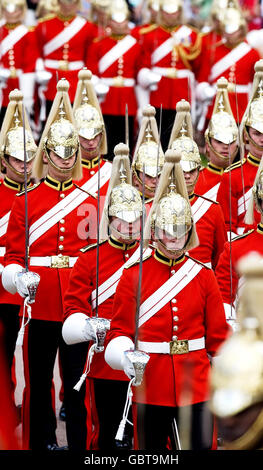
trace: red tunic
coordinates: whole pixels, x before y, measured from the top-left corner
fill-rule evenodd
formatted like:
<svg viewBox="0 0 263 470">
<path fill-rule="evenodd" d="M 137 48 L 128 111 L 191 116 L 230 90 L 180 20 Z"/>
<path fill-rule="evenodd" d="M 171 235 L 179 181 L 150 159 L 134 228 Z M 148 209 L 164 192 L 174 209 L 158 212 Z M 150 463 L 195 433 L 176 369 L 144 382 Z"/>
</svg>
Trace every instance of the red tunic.
<svg viewBox="0 0 263 470">
<path fill-rule="evenodd" d="M 80 249 L 87 244 L 87 238 L 88 230 L 83 230 L 81 223 L 84 220 L 87 227 L 88 221 L 80 211 L 81 205 L 79 205 L 68 214 L 63 216 L 62 211 L 59 221 L 52 226 L 44 233 L 32 243 L 30 243 L 29 255 L 32 263 L 32 257 L 48 257 L 61 254 L 71 257 L 77 257 Z M 62 321 L 63 317 L 63 294 L 67 287 L 71 268 L 56 268 L 36 265 L 32 266 L 29 260 L 29 269 L 39 274 L 41 279 L 38 288 L 35 301 L 32 305 L 32 318 L 51 321 Z M 29 227 L 52 208 L 75 190 L 79 192 L 72 184 L 71 180 L 60 185 L 54 186 L 54 181 L 48 177 L 42 182 L 28 193 L 28 221 Z M 21 195 L 15 198 L 8 225 L 5 261 L 6 265 L 14 263 L 25 267 L 25 219 L 24 196 Z M 52 288 L 52 295 L 49 294 Z"/>
<path fill-rule="evenodd" d="M 91 292 L 96 289 L 96 268 L 97 250 L 96 245 L 80 255 L 72 271 L 69 286 L 65 295 L 65 317 L 78 312 L 85 313 L 88 317 L 92 316 L 95 312 L 91 305 Z M 120 244 L 110 239 L 109 241 L 99 245 L 99 268 L 98 277 L 100 286 L 111 277 L 114 273 L 118 271 L 134 252 L 138 246 L 136 242 L 130 247 L 124 244 Z M 121 371 L 116 371 L 110 368 L 104 359 L 104 354 L 96 353 L 93 358 L 88 376 L 92 378 L 101 378 L 111 380 L 127 380 L 127 376 Z M 98 306 L 98 316 L 103 318 L 112 319 L 112 309 L 114 298 L 114 293 Z"/>
<path fill-rule="evenodd" d="M 217 80 L 221 77 L 224 77 L 230 82 L 238 86 L 236 92 L 229 92 L 229 100 L 233 114 L 237 122 L 241 122 L 242 117 L 247 106 L 249 97 L 250 89 L 255 73 L 254 68 L 255 64 L 260 58 L 258 51 L 249 46 L 246 40 L 244 41 L 233 48 L 226 46 L 223 42 L 219 40 L 213 54 L 213 62 L 211 65 L 211 56 L 208 58 L 206 49 L 200 60 L 199 71 L 197 78 L 198 83 L 206 82 L 212 85 L 216 85 Z M 209 121 L 211 118 L 214 104 L 214 100 L 209 107 L 206 116 Z M 224 59 L 226 62 L 226 66 L 218 67 L 219 62 Z M 229 53 L 233 54 L 229 61 L 227 59 Z M 241 51 L 236 58 L 235 56 L 235 51 Z M 243 90 L 240 86 L 245 87 Z M 240 49 L 244 47 L 244 51 Z"/>
<path fill-rule="evenodd" d="M 91 70 L 93 74 L 101 78 L 104 83 L 110 87 L 105 99 L 101 103 L 101 109 L 103 114 L 114 115 L 125 115 L 127 104 L 128 108 L 128 114 L 135 117 L 137 110 L 137 102 L 134 88 L 135 88 L 137 74 L 139 69 L 139 61 L 141 57 L 141 47 L 135 38 L 129 35 L 119 37 L 113 36 L 105 37 L 99 40 L 95 40 L 91 46 L 87 60 L 87 67 Z M 124 80 L 124 86 L 113 83 L 113 78 L 122 76 Z M 127 48 L 121 49 L 120 44 L 127 43 Z"/>
<path fill-rule="evenodd" d="M 243 160 L 243 165 L 239 162 L 232 165 L 225 171 L 222 177 L 218 192 L 217 200 L 221 205 L 224 215 L 227 231 L 239 235 L 243 233 L 245 229 L 248 229 L 244 222 L 245 212 L 248 206 L 249 198 L 251 193 L 251 189 L 254 183 L 260 160 L 248 153 L 247 159 Z M 254 212 L 255 224 L 260 221 L 260 214 L 255 210 Z M 231 222 L 230 219 L 230 180 L 231 182 Z M 244 202 L 243 195 L 245 198 L 245 205 Z"/>
<path fill-rule="evenodd" d="M 217 195 L 219 186 L 224 170 L 223 168 L 220 168 L 214 165 L 209 162 L 207 166 L 202 168 L 199 175 L 195 188 L 195 193 L 199 195 L 203 195 L 210 198 L 210 199 L 217 200 Z M 208 190 L 210 192 L 207 194 Z"/>
<path fill-rule="evenodd" d="M 227 234 L 225 226 L 223 213 L 219 204 L 213 201 L 208 202 L 205 198 L 193 196 L 190 200 L 191 205 L 194 216 L 194 220 L 198 217 L 199 211 L 202 211 L 203 205 L 206 209 L 206 211 L 196 223 L 196 228 L 199 241 L 199 246 L 191 250 L 189 254 L 194 258 L 205 263 L 209 263 L 211 268 L 215 269 L 220 255 L 224 247 L 224 245 L 227 240 Z M 195 204 L 198 204 L 198 208 L 195 213 Z"/>
<path fill-rule="evenodd" d="M 1 250 L 0 263 L 4 265 L 4 257 L 6 246 L 6 234 L 10 213 L 16 194 L 23 190 L 23 185 L 9 179 L 10 178 L 5 177 L 4 181 L 0 185 L 0 196 L 1 200 L 0 215 L 0 248 Z M 4 289 L 0 281 L 0 304 L 10 304 L 21 305 L 22 299 L 19 294 L 12 295 Z"/>
<path fill-rule="evenodd" d="M 184 404 L 190 404 L 182 395 L 186 370 L 185 366 L 186 362 L 193 367 L 191 381 L 192 386 L 190 403 L 204 402 L 209 396 L 209 378 L 210 364 L 207 353 L 214 357 L 218 348 L 225 339 L 228 333 L 228 328 L 226 323 L 221 295 L 214 274 L 210 269 L 202 267 L 198 273 L 175 297 L 139 328 L 139 340 L 153 342 L 171 342 L 175 329 L 178 340 L 187 340 L 205 337 L 205 349 L 194 351 L 179 355 L 151 353 L 150 358 L 145 370 L 142 386 L 134 388 L 135 401 L 153 405 L 170 406 L 179 406 L 184 400 Z M 134 341 L 135 329 L 135 319 L 139 263 L 124 271 L 117 288 L 113 306 L 114 313 L 109 334 L 109 341 L 118 336 L 126 336 Z M 163 257 L 161 262 L 155 258 L 156 254 L 144 261 L 142 272 L 141 304 L 155 292 L 173 275 L 176 284 L 182 276 L 178 272 L 187 260 L 182 256 L 173 267 L 169 265 L 169 260 Z"/>
<path fill-rule="evenodd" d="M 6 86 L 1 87 L 2 99 L 2 106 L 7 108 L 9 101 L 9 93 L 14 89 L 19 89 L 19 78 L 22 74 L 31 73 L 35 71 L 36 62 L 40 54 L 38 47 L 35 31 L 33 28 L 29 28 L 21 24 L 15 27 L 17 28 L 13 28 L 8 25 L 4 25 L 0 27 L 1 41 L 0 68 L 4 68 L 11 72 L 11 76 L 7 81 Z M 12 37 L 14 37 L 14 42 L 12 38 Z"/>
<path fill-rule="evenodd" d="M 259 224 L 256 230 L 253 229 L 247 233 L 232 240 L 232 243 L 227 242 L 225 245 L 224 250 L 221 254 L 219 259 L 215 273 L 224 303 L 232 305 L 236 298 L 238 288 L 239 276 L 237 269 L 239 260 L 244 256 L 252 252 L 256 252 L 263 256 L 263 225 Z M 229 264 L 231 259 L 231 265 Z"/>
<path fill-rule="evenodd" d="M 83 68 L 88 61 L 88 52 L 89 46 L 96 34 L 96 26 L 81 17 L 73 17 L 67 20 L 51 14 L 49 17 L 39 20 L 36 28 L 36 32 L 41 56 L 44 61 L 45 69 L 52 73 L 52 77 L 45 93 L 46 99 L 52 101 L 56 94 L 56 87 L 58 80 L 64 78 L 68 80 L 70 84 L 69 93 L 70 99 L 73 104 L 78 80 L 78 71 Z M 53 46 L 50 40 L 55 42 L 57 37 L 71 25 L 77 20 L 79 22 L 73 34 L 64 36 L 66 37 L 59 42 L 59 47 Z M 57 61 L 68 61 L 68 68 L 61 63 L 60 67 Z M 48 43 L 52 46 L 47 48 Z"/>
<path fill-rule="evenodd" d="M 156 26 L 156 28 L 145 34 L 142 40 L 143 53 L 141 59 L 141 68 L 146 68 L 150 69 L 154 72 L 158 73 L 162 70 L 164 74 L 166 68 L 173 68 L 180 71 L 184 71 L 188 76 L 181 78 L 170 78 L 163 75 L 157 86 L 157 90 L 150 93 L 150 104 L 158 108 L 162 105 L 163 109 L 175 109 L 178 101 L 184 99 L 191 102 L 191 83 L 194 78 L 195 68 L 195 63 L 192 57 L 197 58 L 201 50 L 201 36 L 195 29 L 188 25 L 182 26 L 176 26 L 172 31 L 160 26 Z M 165 52 L 160 58 L 158 53 L 159 47 L 163 45 L 166 41 L 179 34 L 178 31 L 186 30 L 187 27 L 187 33 L 186 37 L 176 40 L 177 45 L 173 49 L 170 45 Z"/>
</svg>

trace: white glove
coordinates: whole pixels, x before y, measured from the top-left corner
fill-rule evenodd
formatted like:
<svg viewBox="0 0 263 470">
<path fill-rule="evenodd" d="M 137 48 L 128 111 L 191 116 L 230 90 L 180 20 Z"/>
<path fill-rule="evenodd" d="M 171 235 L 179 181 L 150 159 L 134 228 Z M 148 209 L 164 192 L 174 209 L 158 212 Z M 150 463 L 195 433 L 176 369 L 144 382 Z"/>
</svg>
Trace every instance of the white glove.
<svg viewBox="0 0 263 470">
<path fill-rule="evenodd" d="M 147 68 L 143 68 L 139 71 L 138 75 L 137 80 L 140 86 L 144 88 L 148 88 L 151 90 L 157 89 L 157 85 L 161 79 L 162 78 L 160 74 L 151 71 L 151 70 Z"/>
<path fill-rule="evenodd" d="M 94 86 L 94 87 L 96 94 L 100 102 L 102 102 L 104 101 L 107 94 L 109 90 L 109 86 L 105 84 L 100 81 Z"/>
<path fill-rule="evenodd" d="M 216 89 L 211 85 L 207 82 L 202 82 L 196 85 L 196 96 L 199 101 L 206 102 L 211 102 L 213 99 L 216 93 Z"/>
<path fill-rule="evenodd" d="M 239 325 L 236 319 L 232 318 L 226 320 L 228 325 L 230 326 L 233 331 L 234 334 L 236 332 L 239 331 Z"/>
<path fill-rule="evenodd" d="M 49 82 L 52 77 L 52 74 L 49 72 L 45 70 L 38 70 L 40 71 L 36 71 L 36 83 L 39 85 L 43 86 L 47 86 Z"/>
<path fill-rule="evenodd" d="M 2 83 L 6 83 L 6 82 L 10 76 L 11 73 L 9 69 L 4 68 L 0 68 L 0 82 Z"/>
<path fill-rule="evenodd" d="M 28 303 L 34 303 L 35 299 L 35 297 L 38 285 L 40 281 L 40 276 L 36 273 L 29 271 L 27 272 L 23 271 L 15 274 L 14 278 L 14 282 L 17 289 L 18 294 L 22 297 L 24 298 L 28 297 Z"/>
</svg>

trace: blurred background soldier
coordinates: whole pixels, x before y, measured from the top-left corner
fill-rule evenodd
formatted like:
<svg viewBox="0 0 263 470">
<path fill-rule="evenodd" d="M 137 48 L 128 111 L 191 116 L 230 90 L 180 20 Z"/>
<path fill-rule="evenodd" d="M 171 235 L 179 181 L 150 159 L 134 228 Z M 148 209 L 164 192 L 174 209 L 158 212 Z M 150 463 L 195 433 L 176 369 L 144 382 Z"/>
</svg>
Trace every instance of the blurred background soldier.
<svg viewBox="0 0 263 470">
<path fill-rule="evenodd" d="M 89 320 L 96 315 L 96 306 L 98 306 L 97 312 L 99 317 L 111 320 L 114 296 L 119 279 L 124 268 L 129 262 L 139 258 L 138 241 L 140 234 L 140 223 L 142 212 L 142 202 L 139 192 L 131 184 L 131 173 L 128 147 L 122 143 L 114 148 L 115 155 L 112 172 L 100 227 L 100 243 L 82 249 L 82 253 L 73 269 L 68 289 L 65 296 L 65 319 L 63 327 L 63 337 L 67 344 L 89 341 L 91 348 L 94 338 L 90 334 Z M 127 376 L 121 371 L 113 371 L 105 361 L 103 352 L 95 352 L 88 373 L 90 387 L 94 387 L 95 402 L 93 404 L 98 416 L 98 425 L 99 431 L 97 447 L 100 450 L 112 450 L 120 447 L 132 449 L 132 433 L 131 428 L 127 429 L 127 434 L 124 441 L 116 442 L 115 437 L 125 404 L 127 389 Z M 96 301 L 96 288 L 98 278 L 98 297 Z M 80 375 L 84 372 L 80 369 Z M 86 401 L 90 402 L 90 398 Z"/>
<path fill-rule="evenodd" d="M 24 102 L 29 118 L 33 116 L 34 112 L 35 72 L 36 64 L 39 53 L 34 29 L 24 25 L 23 23 L 27 9 L 26 0 L 1 0 L 1 24 L 0 28 L 1 40 L 0 67 L 0 105 L 1 109 L 0 116 L 0 126 L 2 122 L 9 100 L 9 93 L 14 89 L 18 88 L 22 91 L 24 98 Z"/>
<path fill-rule="evenodd" d="M 96 38 L 100 38 L 105 36 L 107 33 L 108 16 L 107 11 L 110 6 L 111 1 L 109 0 L 91 0 L 90 3 L 90 14 L 89 18 L 90 20 L 97 28 Z"/>
<path fill-rule="evenodd" d="M 169 143 L 169 147 L 180 152 L 181 156 L 180 162 L 185 180 L 193 218 L 196 228 L 199 241 L 199 245 L 195 248 L 191 250 L 190 255 L 196 259 L 204 263 L 211 268 L 215 269 L 217 263 L 224 246 L 227 236 L 224 220 L 224 216 L 221 208 L 218 203 L 206 197 L 199 195 L 195 190 L 198 179 L 201 166 L 201 159 L 197 145 L 193 139 L 193 128 L 191 120 L 190 108 L 190 104 L 183 99 L 176 105 L 176 116 Z"/>
<path fill-rule="evenodd" d="M 228 82 L 223 76 L 217 82 L 217 93 L 212 115 L 205 133 L 205 151 L 208 162 L 207 166 L 203 167 L 197 182 L 195 190 L 197 194 L 203 195 L 211 199 L 216 200 L 220 181 L 225 169 L 240 158 L 238 152 L 239 148 L 238 129 L 230 105 L 228 95 Z"/>
<path fill-rule="evenodd" d="M 36 12 L 35 10 L 36 21 L 48 15 L 56 13 L 57 7 L 58 7 L 57 2 L 56 0 L 39 0 L 37 3 Z"/>
<path fill-rule="evenodd" d="M 158 19 L 159 4 L 159 0 L 146 0 L 146 1 L 142 7 L 142 9 L 141 22 L 136 26 L 132 29 L 132 35 L 137 38 L 136 39 L 140 41 L 141 39 L 141 34 L 143 34 L 144 30 L 144 28 L 147 28 L 147 31 L 150 31 L 149 27 L 150 25 L 154 29 Z"/>
<path fill-rule="evenodd" d="M 156 115 L 158 122 L 161 108 L 163 117 L 161 141 L 164 151 L 168 148 L 169 139 L 174 120 L 176 103 L 181 99 L 185 99 L 191 102 L 192 110 L 193 114 L 195 110 L 194 94 L 195 80 L 195 60 L 199 56 L 201 49 L 201 37 L 198 31 L 191 26 L 184 24 L 183 13 L 183 4 L 181 0 L 160 0 L 160 7 L 158 17 L 158 23 L 154 29 L 152 26 L 144 29 L 142 42 L 143 48 L 143 52 L 140 70 L 138 76 L 138 82 L 140 86 L 148 91 L 150 104 L 156 108 Z"/>
<path fill-rule="evenodd" d="M 108 150 L 107 158 L 112 160 L 114 147 L 120 142 L 126 141 L 125 130 L 125 120 L 126 108 L 128 113 L 129 143 L 128 141 L 131 152 L 133 151 L 135 134 L 135 118 L 137 111 L 137 102 L 134 88 L 139 67 L 139 62 L 141 58 L 141 49 L 137 41 L 131 34 L 128 23 L 129 16 L 129 12 L 126 1 L 120 0 L 116 0 L 111 2 L 108 12 L 108 26 L 110 30 L 110 35 L 94 41 L 89 54 L 87 62 L 88 68 L 92 71 L 93 75 L 99 77 L 102 83 L 109 88 L 105 97 L 101 102 L 101 108 L 103 115 L 107 132 Z"/>
<path fill-rule="evenodd" d="M 66 427 L 69 446 L 81 446 L 81 426 L 85 424 L 85 415 L 81 405 L 80 395 L 73 396 L 67 401 L 68 394 L 72 392 L 71 381 L 68 387 L 68 379 L 73 371 L 71 361 L 84 359 L 86 350 L 79 346 L 70 348 L 65 345 L 61 335 L 63 312 L 63 293 L 67 288 L 70 272 L 78 256 L 79 249 L 87 244 L 87 234 L 84 239 L 79 232 L 79 224 L 82 218 L 78 213 L 78 207 L 88 197 L 86 193 L 74 187 L 72 180 L 81 179 L 81 161 L 79 151 L 79 142 L 68 94 L 69 82 L 61 79 L 57 86 L 57 93 L 39 145 L 34 163 L 33 173 L 41 182 L 28 192 L 28 223 L 29 231 L 28 240 L 29 266 L 41 277 L 32 309 L 32 318 L 27 326 L 23 346 L 23 353 L 25 376 L 25 387 L 23 397 L 23 449 L 54 450 L 58 449 L 56 437 L 56 420 L 51 391 L 54 363 L 59 349 L 62 368 L 65 400 L 67 417 Z M 18 292 L 23 298 L 27 291 L 21 274 L 26 263 L 25 250 L 25 200 L 23 192 L 15 201 L 10 216 L 7 234 L 6 264 L 2 277 L 3 287 L 12 294 Z"/>
<path fill-rule="evenodd" d="M 250 255 L 241 259 L 238 267 L 239 273 L 245 280 L 238 310 L 238 314 L 240 325 L 239 331 L 229 338 L 218 351 L 218 356 L 213 364 L 210 383 L 212 391 L 210 403 L 210 407 L 217 419 L 220 434 L 223 439 L 223 449 L 230 450 L 257 450 L 262 449 L 263 443 L 263 389 L 262 385 L 263 353 L 262 307 L 263 303 L 263 260 L 261 256 Z"/>
<path fill-rule="evenodd" d="M 225 244 L 224 250 L 221 254 L 219 260 L 216 270 L 216 276 L 223 300 L 227 320 L 235 327 L 237 298 L 240 296 L 240 291 L 242 287 L 242 279 L 239 279 L 238 266 L 239 260 L 250 252 L 257 252 L 263 255 L 263 246 L 262 242 L 263 228 L 263 160 L 261 160 L 256 176 L 245 217 L 245 222 L 250 226 L 255 226 L 255 220 L 254 216 L 256 212 L 260 220 L 256 228 L 250 230 L 244 234 L 236 237 L 232 241 Z"/>
<path fill-rule="evenodd" d="M 213 107 L 213 102 L 216 92 L 215 86 L 217 79 L 223 76 L 229 81 L 229 96 L 231 108 L 237 123 L 239 125 L 245 111 L 249 99 L 254 73 L 254 66 L 256 62 L 260 57 L 257 51 L 250 46 L 246 40 L 246 21 L 237 0 L 229 0 L 225 9 L 222 10 L 219 17 L 222 39 L 217 42 L 213 55 L 213 63 L 208 59 L 206 49 L 200 59 L 199 72 L 196 78 L 198 82 L 196 89 L 197 100 L 202 104 L 203 109 L 201 114 L 201 118 L 203 125 L 203 131 L 207 126 L 207 120 L 210 120 Z M 197 128 L 202 131 L 200 123 Z"/>
<path fill-rule="evenodd" d="M 1 161 L 1 173 L 5 176 L 0 186 L 1 207 L 0 214 L 0 253 L 1 273 L 3 269 L 4 259 L 6 248 L 6 233 L 11 210 L 16 194 L 24 190 L 25 175 L 24 168 L 24 146 L 23 123 L 23 94 L 18 90 L 13 90 L 9 96 L 9 102 L 1 130 L 0 137 Z M 2 334 L 3 348 L 7 364 L 10 383 L 12 378 L 16 380 L 15 374 L 12 374 L 12 364 L 15 372 L 14 355 L 17 337 L 19 329 L 19 313 L 22 300 L 18 294 L 12 295 L 4 289 L 1 281 L 0 286 L 0 320 L 2 324 Z M 33 161 L 37 151 L 37 147 L 34 141 L 26 113 L 24 111 L 25 119 L 25 134 L 26 167 L 27 183 L 29 187 L 31 184 L 31 178 Z M 13 382 L 12 399 L 14 399 L 14 390 L 15 384 Z"/>
<path fill-rule="evenodd" d="M 262 113 L 263 93 L 263 61 L 261 60 L 255 64 L 255 73 L 253 83 L 253 89 L 245 112 L 240 127 L 240 152 L 241 158 L 239 162 L 233 164 L 226 170 L 222 176 L 218 191 L 217 200 L 220 204 L 224 213 L 225 221 L 229 239 L 241 234 L 247 229 L 244 219 L 256 174 L 261 160 L 263 147 L 263 117 Z M 255 225 L 259 220 L 259 214 L 255 211 Z"/>
<path fill-rule="evenodd" d="M 146 215 L 148 215 L 156 190 L 161 172 L 164 164 L 164 154 L 160 143 L 157 125 L 155 117 L 156 111 L 154 107 L 148 104 L 143 111 L 143 117 L 139 133 L 136 144 L 132 162 L 132 178 L 133 184 L 139 191 L 142 196 L 144 196 Z"/>
<path fill-rule="evenodd" d="M 44 94 L 46 101 L 47 114 L 48 116 L 53 101 L 56 94 L 56 86 L 59 79 L 66 78 L 70 84 L 69 94 L 71 103 L 73 103 L 77 85 L 79 71 L 87 62 L 89 46 L 96 35 L 96 27 L 81 16 L 76 13 L 81 9 L 81 0 L 57 0 L 57 4 L 56 13 L 47 16 L 40 19 L 36 27 L 36 31 L 40 54 L 42 61 L 38 63 L 38 71 L 48 71 L 51 77 Z"/>
<path fill-rule="evenodd" d="M 168 150 L 165 155 L 166 159 L 152 207 L 147 220 L 143 236 L 146 244 L 153 238 L 157 245 L 151 256 L 145 257 L 142 263 L 141 301 L 139 305 L 138 320 L 135 322 L 139 269 L 140 263 L 133 263 L 129 268 L 124 270 L 116 291 L 113 308 L 114 313 L 105 353 L 105 359 L 112 368 L 123 370 L 131 378 L 134 374 L 133 369 L 125 358 L 124 351 L 137 349 L 150 355 L 150 360 L 146 366 L 142 384 L 134 389 L 135 415 L 135 448 L 153 450 L 166 450 L 168 436 L 172 435 L 172 424 L 175 428 L 175 418 L 178 423 L 179 439 L 184 426 L 188 426 L 189 440 L 187 448 L 194 449 L 211 449 L 213 425 L 211 417 L 207 412 L 208 384 L 210 365 L 207 353 L 213 356 L 226 337 L 227 330 L 221 296 L 212 271 L 184 254 L 199 243 L 193 221 L 185 183 L 179 161 L 180 157 L 176 151 Z M 187 366 L 191 369 L 190 390 L 186 397 L 184 390 Z M 180 410 L 181 406 L 192 415 L 188 423 L 180 423 Z"/>
</svg>

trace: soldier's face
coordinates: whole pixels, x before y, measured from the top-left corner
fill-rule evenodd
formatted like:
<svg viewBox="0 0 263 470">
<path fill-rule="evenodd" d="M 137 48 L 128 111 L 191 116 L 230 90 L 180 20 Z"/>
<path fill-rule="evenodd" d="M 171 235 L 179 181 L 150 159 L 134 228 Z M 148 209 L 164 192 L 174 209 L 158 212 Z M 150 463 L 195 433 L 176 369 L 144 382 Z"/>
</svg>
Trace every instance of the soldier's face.
<svg viewBox="0 0 263 470">
<path fill-rule="evenodd" d="M 251 127 L 249 127 L 248 130 L 249 135 L 256 145 L 263 147 L 263 133 L 262 133 L 255 129 Z M 259 158 L 263 157 L 262 156 L 262 149 L 259 149 L 249 141 L 248 144 L 248 148 L 249 150 L 252 154 L 253 155 Z"/>
<path fill-rule="evenodd" d="M 187 188 L 188 194 L 191 194 L 194 189 L 196 183 L 199 175 L 199 169 L 197 168 L 187 172 L 183 171 L 185 181 Z"/>
<path fill-rule="evenodd" d="M 66 160 L 58 156 L 55 152 L 51 151 L 50 152 L 49 156 L 52 161 L 58 168 L 54 168 L 45 155 L 44 154 L 43 160 L 48 166 L 48 172 L 50 176 L 59 181 L 65 181 L 65 179 L 70 178 L 72 173 L 73 168 L 76 158 L 76 153 Z"/>
<path fill-rule="evenodd" d="M 19 183 L 24 181 L 24 162 L 15 158 L 11 156 L 9 156 L 8 161 L 9 165 L 12 167 L 22 175 L 18 176 L 12 169 L 7 166 L 6 165 L 4 160 L 3 159 L 2 164 L 6 169 L 6 176 L 11 179 Z M 26 163 L 26 169 L 28 174 L 32 171 L 33 161 L 32 159 L 31 161 Z"/>
<path fill-rule="evenodd" d="M 162 23 L 163 23 L 167 26 L 172 26 L 177 24 L 181 11 L 179 8 L 178 10 L 172 13 L 169 13 L 163 10 L 161 10 L 161 15 Z"/>
<path fill-rule="evenodd" d="M 128 20 L 125 20 L 121 22 L 114 21 L 113 19 L 110 19 L 108 23 L 108 27 L 109 26 L 113 33 L 118 34 L 125 34 L 128 30 Z"/>
<path fill-rule="evenodd" d="M 143 177 L 143 173 L 139 171 L 138 174 L 139 177 L 142 182 L 144 181 L 144 188 L 145 196 L 147 197 L 151 197 L 154 195 L 156 186 L 156 183 L 159 178 L 153 177 L 146 174 Z M 143 188 L 143 184 L 141 184 L 139 190 L 142 194 Z"/>
<path fill-rule="evenodd" d="M 63 13 L 63 14 L 68 15 L 76 13 L 78 6 L 78 1 L 76 0 L 58 0 L 58 3 L 60 8 Z"/>
<path fill-rule="evenodd" d="M 209 147 L 210 146 L 206 145 L 206 150 L 210 161 L 215 165 L 220 167 L 225 168 L 231 165 L 233 161 L 235 152 L 238 145 L 236 140 L 230 144 L 226 144 L 216 139 L 212 138 L 211 139 L 211 144 L 213 148 L 217 152 L 224 157 L 224 159 L 220 159 Z"/>
<path fill-rule="evenodd" d="M 110 219 L 110 229 L 113 228 L 114 230 L 114 235 L 116 238 L 116 231 L 118 234 L 118 240 L 121 242 L 127 243 L 131 243 L 140 236 L 140 226 L 141 222 L 139 218 L 133 222 L 127 222 L 117 217 L 113 216 Z"/>
<path fill-rule="evenodd" d="M 94 156 L 97 156 L 102 137 L 101 133 L 92 139 L 87 139 L 81 136 L 79 136 L 80 145 L 81 147 L 81 151 L 82 157 L 88 159 L 88 160 L 94 158 Z"/>
<path fill-rule="evenodd" d="M 186 243 L 188 237 L 188 233 L 179 238 L 172 236 L 165 231 L 160 229 L 159 229 L 157 234 L 158 236 L 157 242 L 157 246 L 165 256 L 172 259 L 178 257 L 178 253 L 181 254 L 180 252 L 184 247 Z"/>
<path fill-rule="evenodd" d="M 3 15 L 7 23 L 11 23 L 9 24 L 15 23 L 21 21 L 23 14 L 23 8 L 20 6 L 11 5 L 15 8 L 10 9 L 8 8 L 4 8 L 3 11 Z"/>
</svg>

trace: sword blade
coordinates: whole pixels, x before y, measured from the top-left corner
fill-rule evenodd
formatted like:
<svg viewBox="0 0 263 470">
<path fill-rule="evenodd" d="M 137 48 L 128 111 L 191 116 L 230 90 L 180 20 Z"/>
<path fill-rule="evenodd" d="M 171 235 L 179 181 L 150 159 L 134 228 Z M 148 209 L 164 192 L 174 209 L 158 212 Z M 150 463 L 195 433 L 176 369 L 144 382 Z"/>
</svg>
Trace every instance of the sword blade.
<svg viewBox="0 0 263 470">
<path fill-rule="evenodd" d="M 135 350 L 137 350 L 138 343 L 139 325 L 139 315 L 141 299 L 141 295 L 142 275 L 142 268 L 143 254 L 144 240 L 143 236 L 144 224 L 144 218 L 145 196 L 145 165 L 143 165 L 143 176 L 142 183 L 143 181 L 142 194 L 142 215 L 141 219 L 140 236 L 140 251 L 139 272 L 138 286 L 137 295 L 136 313 L 135 322 Z"/>
<path fill-rule="evenodd" d="M 24 178 L 25 200 L 25 269 L 27 273 L 28 271 L 28 264 L 29 239 L 28 220 L 28 207 L 27 186 L 27 177 L 26 156 L 26 144 L 25 123 L 25 115 L 24 106 L 22 103 L 22 115 L 23 135 L 24 157 Z"/>
</svg>

